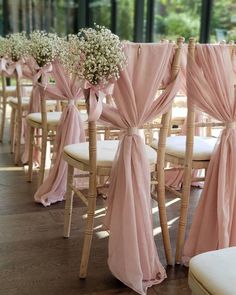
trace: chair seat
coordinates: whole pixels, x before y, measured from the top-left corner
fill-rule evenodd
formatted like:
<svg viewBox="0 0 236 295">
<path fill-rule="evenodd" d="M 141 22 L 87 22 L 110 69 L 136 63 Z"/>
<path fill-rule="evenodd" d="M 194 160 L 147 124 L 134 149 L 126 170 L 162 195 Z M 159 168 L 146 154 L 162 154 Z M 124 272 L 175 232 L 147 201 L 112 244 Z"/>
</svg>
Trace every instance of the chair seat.
<svg viewBox="0 0 236 295">
<path fill-rule="evenodd" d="M 187 115 L 187 108 L 181 107 L 174 107 L 172 110 L 172 120 L 175 120 L 177 117 L 177 119 L 182 118 L 183 120 L 183 118 L 185 119 Z"/>
<path fill-rule="evenodd" d="M 30 97 L 28 96 L 29 97 L 25 96 L 27 97 L 22 97 L 22 106 L 28 106 L 30 101 Z M 17 105 L 18 103 L 18 99 L 15 97 L 10 97 L 8 101 L 10 105 L 11 104 Z M 47 107 L 48 106 L 54 106 L 56 105 L 56 101 L 54 100 L 46 100 Z"/>
<path fill-rule="evenodd" d="M 194 138 L 193 159 L 193 160 L 198 161 L 205 161 L 210 160 L 213 151 L 217 140 L 217 138 L 209 137 L 205 137 L 195 136 Z M 186 143 L 186 136 L 170 136 L 172 137 L 167 137 L 166 142 L 166 154 L 170 155 L 175 157 L 184 159 L 185 157 Z M 157 141 L 152 141 L 154 142 L 150 145 L 154 148 L 157 149 Z"/>
<path fill-rule="evenodd" d="M 106 167 L 111 167 L 114 160 L 119 143 L 119 141 L 117 140 L 106 140 L 104 141 L 97 141 L 97 166 Z M 89 164 L 89 146 L 87 141 L 83 143 L 69 145 L 64 148 L 64 152 L 72 158 L 83 163 L 87 165 Z M 156 151 L 150 147 L 151 146 L 146 145 L 146 151 L 149 161 L 150 164 L 155 164 L 156 162 Z"/>
<path fill-rule="evenodd" d="M 13 86 L 6 86 L 5 90 L 6 96 L 9 96 L 17 94 L 16 93 L 16 86 L 12 85 Z M 1 94 L 3 90 L 1 86 L 0 90 Z"/>
<path fill-rule="evenodd" d="M 189 285 L 194 295 L 212 294 L 219 295 L 236 295 L 236 271 L 235 267 L 236 255 L 236 247 L 232 247 L 219 250 L 207 252 L 196 256 L 191 259 L 189 265 Z"/>
<path fill-rule="evenodd" d="M 53 125 L 57 125 L 61 117 L 62 112 L 47 112 L 47 120 L 48 124 Z M 32 113 L 28 115 L 27 118 L 28 121 L 32 121 L 37 123 L 40 124 L 42 123 L 41 113 Z M 80 114 L 81 116 L 83 121 L 86 121 L 88 117 L 86 113 L 82 113 Z"/>
<path fill-rule="evenodd" d="M 53 125 L 57 125 L 61 117 L 62 112 L 47 112 L 47 120 L 48 124 Z M 35 123 L 41 124 L 42 122 L 42 118 L 41 113 L 31 113 L 27 116 L 27 120 L 30 121 L 37 122 Z"/>
<path fill-rule="evenodd" d="M 8 101 L 8 102 L 10 105 L 14 104 L 12 105 L 17 105 L 18 103 L 18 99 L 15 97 L 10 97 Z M 29 105 L 30 97 L 22 97 L 22 106 L 24 107 Z"/>
</svg>

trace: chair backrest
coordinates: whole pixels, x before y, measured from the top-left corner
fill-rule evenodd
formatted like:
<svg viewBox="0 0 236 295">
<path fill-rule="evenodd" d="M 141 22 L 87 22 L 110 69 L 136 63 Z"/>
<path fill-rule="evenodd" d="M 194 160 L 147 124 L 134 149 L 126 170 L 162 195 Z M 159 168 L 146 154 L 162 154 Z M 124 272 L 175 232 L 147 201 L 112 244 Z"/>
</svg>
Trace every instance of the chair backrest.
<svg viewBox="0 0 236 295">
<path fill-rule="evenodd" d="M 185 243 L 183 256 L 187 258 L 191 257 L 203 252 L 218 248 L 223 248 L 232 246 L 233 236 L 235 209 L 234 205 L 235 201 L 235 180 L 233 176 L 236 173 L 235 168 L 235 154 L 234 150 L 235 142 L 235 125 L 236 119 L 235 98 L 235 86 L 236 82 L 234 46 L 232 51 L 232 44 L 215 45 L 209 44 L 196 44 L 192 38 L 189 43 L 189 49 L 187 69 L 188 75 L 187 85 L 189 97 L 188 98 L 191 109 L 189 111 L 189 124 L 192 124 L 192 113 L 195 108 L 199 108 L 216 119 L 225 122 L 226 127 L 222 132 L 211 158 L 208 168 L 205 184 L 200 200 L 195 212 L 194 217 L 187 241 Z M 185 166 L 190 163 L 188 159 Z M 189 155 L 192 154 L 190 150 Z"/>
<path fill-rule="evenodd" d="M 215 123 L 216 122 L 212 122 L 211 118 L 209 117 L 208 121 L 205 125 L 205 123 L 195 124 L 195 110 L 191 107 L 190 109 L 188 106 L 187 119 L 187 129 L 186 150 L 186 159 L 188 164 L 190 164 L 192 160 L 193 152 L 193 144 L 195 131 L 195 127 L 197 126 L 204 127 L 206 126 L 208 135 L 209 134 L 211 134 L 211 127 L 219 127 L 223 126 L 223 123 L 219 122 Z M 189 40 L 188 51 L 188 59 L 192 57 L 195 61 L 195 49 L 196 43 L 194 38 L 190 38 Z M 227 46 L 231 55 L 232 59 L 236 52 L 236 48 L 233 42 L 228 43 L 230 44 L 222 44 L 223 46 Z"/>
<path fill-rule="evenodd" d="M 89 122 L 88 131 L 89 129 L 89 145 L 90 165 L 92 171 L 93 169 L 93 173 L 96 174 L 96 143 L 97 137 L 96 122 Z M 171 75 L 169 81 L 169 83 L 175 80 L 180 68 L 181 50 L 181 49 L 184 39 L 183 37 L 178 37 L 175 52 L 171 66 Z M 163 128 L 162 127 L 163 132 L 168 131 L 170 118 L 170 113 L 167 114 L 163 116 L 162 124 Z M 89 113 L 89 108 L 88 99 L 87 100 L 87 110 Z M 108 98 L 107 102 L 109 105 L 110 101 Z M 163 88 L 161 85 L 161 90 L 163 90 Z M 166 41 L 162 41 L 162 43 L 164 42 Z"/>
<path fill-rule="evenodd" d="M 162 167 L 164 167 L 165 158 L 165 149 L 166 137 L 170 134 L 171 124 L 171 115 L 172 113 L 171 108 L 168 112 L 162 115 L 161 123 L 161 127 L 159 135 L 158 146 L 158 161 L 157 166 Z M 174 80 L 179 72 L 180 68 L 181 53 L 181 49 L 183 45 L 184 39 L 183 37 L 179 37 L 177 40 L 176 52 L 171 66 L 171 80 Z M 160 180 L 163 181 L 165 180 Z"/>
</svg>

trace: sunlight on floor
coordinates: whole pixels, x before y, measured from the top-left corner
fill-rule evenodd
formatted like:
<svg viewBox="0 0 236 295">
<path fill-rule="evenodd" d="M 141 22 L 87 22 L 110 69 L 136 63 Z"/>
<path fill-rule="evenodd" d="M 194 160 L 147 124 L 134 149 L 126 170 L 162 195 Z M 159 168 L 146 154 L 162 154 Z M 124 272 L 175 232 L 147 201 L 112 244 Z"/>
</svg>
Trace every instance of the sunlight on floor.
<svg viewBox="0 0 236 295">
<path fill-rule="evenodd" d="M 101 208 L 96 210 L 95 211 L 95 217 L 93 218 L 99 218 L 105 216 L 105 213 L 106 209 L 105 208 Z M 87 218 L 87 213 L 86 213 L 82 215 L 82 218 L 85 219 Z"/>
<path fill-rule="evenodd" d="M 153 235 L 155 236 L 160 234 L 161 232 L 161 227 L 159 226 L 153 229 Z M 178 217 L 176 217 L 172 219 L 167 222 L 168 226 L 168 228 L 180 218 Z"/>
<path fill-rule="evenodd" d="M 175 203 L 180 201 L 180 198 L 176 198 L 168 202 L 166 202 L 166 207 L 167 207 Z M 152 207 L 152 212 L 153 214 L 159 211 L 158 206 L 157 206 L 153 208 Z"/>
<path fill-rule="evenodd" d="M 106 231 L 104 230 L 102 231 L 96 232 L 95 234 L 99 239 L 103 239 L 108 237 L 109 235 L 110 234 Z"/>
</svg>

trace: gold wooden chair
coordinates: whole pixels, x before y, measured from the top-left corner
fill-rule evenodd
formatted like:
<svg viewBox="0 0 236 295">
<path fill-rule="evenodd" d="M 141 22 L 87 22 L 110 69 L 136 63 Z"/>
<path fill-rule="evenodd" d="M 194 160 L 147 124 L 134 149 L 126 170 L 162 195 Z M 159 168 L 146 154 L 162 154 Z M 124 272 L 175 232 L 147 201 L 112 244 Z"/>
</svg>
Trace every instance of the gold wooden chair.
<svg viewBox="0 0 236 295">
<path fill-rule="evenodd" d="M 48 99 L 47 100 L 43 94 L 41 97 L 41 112 L 37 113 L 32 113 L 28 114 L 26 118 L 29 129 L 29 156 L 28 181 L 31 182 L 33 173 L 33 158 L 34 150 L 37 149 L 40 153 L 40 159 L 39 176 L 38 185 L 42 185 L 45 175 L 46 162 L 47 148 L 47 144 L 50 143 L 50 150 L 51 156 L 53 153 L 53 148 L 57 127 L 59 123 L 62 113 L 61 111 L 57 111 L 60 106 L 60 102 L 55 100 Z M 87 120 L 87 114 L 81 114 L 84 122 Z M 54 157 L 57 155 L 53 155 Z"/>
<path fill-rule="evenodd" d="M 204 127 L 208 128 L 208 135 L 209 133 L 209 129 L 213 126 L 219 128 L 223 124 L 220 122 L 210 122 L 204 123 L 195 122 L 195 111 L 188 109 L 187 118 L 187 136 L 168 136 L 171 112 L 168 112 L 162 119 L 162 127 L 160 132 L 160 136 L 158 146 L 155 142 L 152 146 L 158 149 L 158 162 L 160 160 L 162 169 L 159 169 L 159 199 L 165 199 L 165 188 L 181 199 L 181 203 L 178 233 L 176 243 L 176 252 L 175 259 L 176 263 L 181 263 L 181 255 L 184 242 L 186 228 L 188 208 L 191 184 L 193 182 L 204 181 L 205 177 L 192 177 L 194 169 L 204 169 L 206 171 L 217 140 L 217 138 L 208 136 L 204 137 L 198 136 L 194 136 L 195 132 L 195 127 Z M 178 191 L 171 187 L 165 186 L 165 182 L 164 171 L 167 163 L 169 163 L 184 170 L 182 190 Z M 194 55 L 194 40 L 190 38 L 189 45 L 189 54 Z"/>
<path fill-rule="evenodd" d="M 96 201 L 100 188 L 108 186 L 103 181 L 98 184 L 98 179 L 101 178 L 109 177 L 118 146 L 119 142 L 118 140 L 111 140 L 97 141 L 96 122 L 89 122 L 88 127 L 89 141 L 82 143 L 66 146 L 64 149 L 64 159 L 68 164 L 68 173 L 67 188 L 65 208 L 64 237 L 68 238 L 70 235 L 71 221 L 73 205 L 73 193 L 75 193 L 85 204 L 88 207 L 87 212 L 87 217 L 84 240 L 80 270 L 80 278 L 85 278 L 87 275 L 87 269 L 91 246 L 93 231 L 94 216 L 96 207 Z M 89 172 L 89 189 L 87 195 L 73 184 L 74 169 L 78 169 L 84 172 Z M 146 150 L 149 160 L 151 171 L 155 171 L 156 157 L 156 153 L 150 146 L 146 145 Z"/>
<path fill-rule="evenodd" d="M 30 98 L 30 94 L 29 96 L 22 96 L 22 93 L 23 87 L 29 86 L 31 85 L 26 84 L 19 78 L 17 73 L 15 77 L 16 81 L 16 96 L 9 99 L 8 103 L 11 108 L 10 132 L 11 152 L 15 153 L 14 160 L 14 161 L 17 166 L 20 162 L 20 154 L 21 140 L 22 132 L 23 120 L 25 117 L 29 107 Z"/>
<path fill-rule="evenodd" d="M 28 126 L 29 142 L 29 147 L 28 145 L 29 153 L 29 159 L 28 166 L 29 164 L 28 173 L 28 181 L 30 182 L 32 181 L 33 167 L 33 160 L 34 150 L 38 150 L 41 154 L 40 155 L 40 159 L 39 176 L 38 185 L 42 184 L 43 180 L 44 180 L 46 161 L 47 144 L 49 141 L 52 145 L 54 140 L 57 126 L 59 123 L 62 112 L 52 111 L 55 110 L 56 103 L 52 104 L 52 107 L 48 106 L 47 100 L 43 94 L 41 97 L 41 112 L 37 113 L 32 113 L 28 114 L 26 118 Z"/>
<path fill-rule="evenodd" d="M 70 235 L 71 222 L 73 205 L 73 192 L 85 203 L 88 208 L 87 211 L 87 217 L 84 235 L 84 239 L 80 269 L 80 277 L 84 279 L 87 275 L 87 270 L 92 240 L 94 219 L 94 215 L 96 207 L 96 201 L 100 187 L 105 187 L 103 182 L 100 186 L 98 183 L 98 177 L 106 177 L 110 175 L 111 169 L 118 145 L 118 141 L 114 140 L 96 141 L 96 122 L 89 122 L 89 142 L 66 146 L 64 149 L 64 159 L 68 164 L 68 173 L 67 188 L 65 210 L 64 233 L 64 237 L 68 238 Z M 86 195 L 73 184 L 73 176 L 75 168 L 89 173 L 89 185 L 88 194 Z M 168 237 L 167 230 L 168 232 L 165 204 L 165 199 L 160 200 L 158 197 L 158 202 L 160 214 L 161 224 L 164 240 Z M 155 150 L 146 144 L 146 153 L 148 157 L 150 165 L 150 172 L 153 173 L 159 169 L 160 169 L 160 164 L 156 159 L 157 155 Z M 180 58 L 180 46 L 177 46 L 176 52 L 172 66 L 172 79 L 175 79 L 179 70 Z M 167 256 L 167 260 L 170 265 L 172 263 L 172 259 L 170 243 L 166 240 L 164 243 Z M 181 38 L 178 45 L 183 42 L 183 39 Z"/>
<path fill-rule="evenodd" d="M 7 103 L 9 97 L 15 97 L 16 95 L 16 86 L 7 86 L 6 83 L 6 77 L 2 72 L 1 78 L 2 82 L 2 86 L 0 90 L 0 102 L 1 118 L 0 137 L 0 143 L 1 141 L 2 143 L 4 134 L 5 126 L 6 115 Z"/>
</svg>

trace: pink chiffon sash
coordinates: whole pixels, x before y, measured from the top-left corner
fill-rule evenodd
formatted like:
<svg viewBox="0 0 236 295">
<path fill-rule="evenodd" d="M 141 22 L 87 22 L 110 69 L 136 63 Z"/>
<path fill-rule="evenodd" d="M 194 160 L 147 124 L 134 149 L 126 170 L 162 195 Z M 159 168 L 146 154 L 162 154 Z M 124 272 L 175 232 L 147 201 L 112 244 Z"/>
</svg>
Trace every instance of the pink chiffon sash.
<svg viewBox="0 0 236 295">
<path fill-rule="evenodd" d="M 158 97 L 156 97 L 157 90 L 169 70 L 168 64 L 174 53 L 174 44 L 138 44 L 126 43 L 125 52 L 128 58 L 128 65 L 115 85 L 114 94 L 115 107 L 104 104 L 101 119 L 110 123 L 114 126 L 124 130 L 121 138 L 118 151 L 112 168 L 108 198 L 108 207 L 104 225 L 110 230 L 109 243 L 109 253 L 108 264 L 112 273 L 125 284 L 140 294 L 146 294 L 147 288 L 162 281 L 166 278 L 166 273 L 159 260 L 153 236 L 150 190 L 150 169 L 143 141 L 138 132 L 138 127 L 151 120 L 158 115 L 167 111 L 179 87 L 179 77 L 167 86 L 166 90 Z"/>
<path fill-rule="evenodd" d="M 185 244 L 183 254 L 183 262 L 187 264 L 191 257 L 200 253 L 208 251 L 236 245 L 236 184 L 235 180 L 236 170 L 236 96 L 234 64 L 235 60 L 232 62 L 229 50 L 226 45 L 196 45 L 195 56 L 197 60 L 193 60 L 189 55 L 187 69 L 188 77 L 187 82 L 189 102 L 191 107 L 197 107 L 211 116 L 220 121 L 226 122 L 226 127 L 222 132 L 214 151 L 208 169 L 203 191 L 193 219 L 188 238 Z"/>
<path fill-rule="evenodd" d="M 22 69 L 24 65 L 24 64 L 23 60 L 21 60 L 14 62 L 10 60 L 8 60 L 4 58 L 2 58 L 1 61 L 1 67 L 0 69 L 3 74 L 7 77 L 14 77 L 12 76 L 17 75 L 19 79 L 21 78 L 23 74 Z"/>
<path fill-rule="evenodd" d="M 39 78 L 40 79 L 46 83 L 47 83 L 49 73 L 51 73 L 52 69 L 52 68 L 51 64 L 45 65 L 43 68 L 39 67 L 37 63 L 33 57 L 28 57 L 25 61 L 25 65 L 23 69 L 23 73 L 24 77 L 31 79 L 33 83 L 33 88 L 31 93 L 29 106 L 28 113 L 33 113 L 40 112 L 41 109 L 40 104 L 40 100 L 41 94 L 40 85 L 38 82 Z M 29 133 L 28 126 L 29 125 L 25 124 L 25 146 L 23 154 L 21 159 L 23 164 L 27 163 L 29 159 Z M 39 157 L 39 152 L 35 150 L 33 157 L 33 161 L 34 163 L 38 163 L 40 162 Z"/>
<path fill-rule="evenodd" d="M 35 201 L 41 203 L 45 206 L 48 206 L 53 203 L 63 200 L 66 191 L 67 171 L 67 164 L 62 157 L 64 146 L 85 141 L 85 136 L 83 124 L 80 113 L 75 104 L 75 101 L 84 97 L 82 91 L 80 82 L 76 78 L 70 79 L 59 62 L 57 60 L 52 63 L 53 73 L 52 71 L 52 76 L 55 80 L 55 85 L 41 85 L 45 94 L 46 95 L 53 99 L 59 99 L 68 100 L 68 104 L 63 111 L 61 119 L 56 131 L 55 146 L 54 151 L 56 155 L 56 159 L 54 164 L 50 171 L 48 176 L 43 183 L 38 189 L 34 196 Z"/>
</svg>

